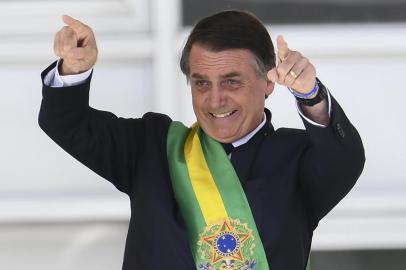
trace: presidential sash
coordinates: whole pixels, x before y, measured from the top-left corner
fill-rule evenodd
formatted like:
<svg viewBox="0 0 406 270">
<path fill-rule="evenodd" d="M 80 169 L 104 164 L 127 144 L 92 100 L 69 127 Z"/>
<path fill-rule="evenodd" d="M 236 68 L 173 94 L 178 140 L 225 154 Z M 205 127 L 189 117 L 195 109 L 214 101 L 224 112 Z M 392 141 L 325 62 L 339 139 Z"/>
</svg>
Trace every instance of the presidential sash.
<svg viewBox="0 0 406 270">
<path fill-rule="evenodd" d="M 179 122 L 173 122 L 170 126 L 167 141 L 167 154 L 171 179 L 176 199 L 186 224 L 190 247 L 198 270 L 218 270 L 222 269 L 237 270 L 269 270 L 265 252 L 254 221 L 246 196 L 235 171 L 221 144 L 206 135 L 196 123 L 189 129 Z"/>
</svg>

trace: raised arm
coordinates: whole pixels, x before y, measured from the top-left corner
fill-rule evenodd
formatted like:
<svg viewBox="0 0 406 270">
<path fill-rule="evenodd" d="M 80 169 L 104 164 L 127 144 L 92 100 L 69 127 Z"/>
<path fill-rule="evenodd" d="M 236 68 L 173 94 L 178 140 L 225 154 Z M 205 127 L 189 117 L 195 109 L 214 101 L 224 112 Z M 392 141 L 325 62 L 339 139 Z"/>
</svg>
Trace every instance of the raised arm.
<svg viewBox="0 0 406 270">
<path fill-rule="evenodd" d="M 165 142 L 161 141 L 171 120 L 167 117 L 150 113 L 139 119 L 126 119 L 120 118 L 109 112 L 97 110 L 89 106 L 89 94 L 91 75 L 84 82 L 71 86 L 53 87 L 45 82 L 45 78 L 55 69 L 55 63 L 42 73 L 43 87 L 42 91 L 43 97 L 38 121 L 40 126 L 45 132 L 51 138 L 66 151 L 82 163 L 98 174 L 111 182 L 120 190 L 128 194 L 134 191 L 135 174 L 139 161 L 146 152 L 146 140 L 156 140 L 155 146 L 161 144 L 164 150 Z M 68 16 L 62 18 L 68 26 L 63 27 L 55 36 L 55 54 L 61 58 L 58 72 L 63 75 L 80 73 L 91 69 L 95 63 L 97 56 L 96 42 L 92 30 L 82 23 Z"/>
<path fill-rule="evenodd" d="M 299 173 L 300 183 L 303 190 L 306 203 L 311 213 L 314 228 L 322 217 L 326 215 L 352 188 L 362 171 L 365 160 L 364 150 L 361 139 L 357 131 L 348 119 L 337 101 L 329 93 L 315 104 L 311 106 L 298 102 L 302 118 L 310 141 L 309 146 L 301 159 L 301 165 Z M 288 87 L 296 97 L 305 97 L 312 100 L 320 91 L 327 91 L 323 84 L 316 81 L 316 70 L 310 61 L 299 52 L 290 50 L 283 36 L 278 36 L 277 41 L 279 63 L 275 68 L 268 72 L 268 78 L 272 81 Z"/>
</svg>

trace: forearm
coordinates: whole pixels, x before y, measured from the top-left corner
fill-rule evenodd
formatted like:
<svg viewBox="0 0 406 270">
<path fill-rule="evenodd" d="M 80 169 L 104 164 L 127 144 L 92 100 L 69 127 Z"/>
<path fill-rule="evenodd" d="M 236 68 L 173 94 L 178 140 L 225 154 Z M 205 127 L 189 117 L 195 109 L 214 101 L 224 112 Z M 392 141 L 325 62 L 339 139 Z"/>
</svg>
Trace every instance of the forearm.
<svg viewBox="0 0 406 270">
<path fill-rule="evenodd" d="M 78 86 L 70 87 L 63 87 L 59 86 L 58 88 L 51 86 L 53 79 L 50 75 L 55 75 L 51 73 L 56 68 L 56 63 L 52 63 L 41 75 L 43 83 L 42 94 L 43 98 L 41 103 L 41 107 L 39 117 L 39 123 L 42 129 L 50 136 L 56 132 L 65 133 L 69 130 L 71 125 L 77 125 L 84 121 L 90 111 L 89 102 L 89 92 L 91 77 L 90 76 Z"/>
<path fill-rule="evenodd" d="M 309 106 L 302 104 L 299 105 L 301 110 L 306 117 L 319 124 L 326 126 L 328 125 L 330 121 L 328 100 L 324 98 L 321 102 L 312 106 Z"/>
<path fill-rule="evenodd" d="M 134 130 L 137 127 L 136 120 L 118 118 L 112 113 L 94 109 L 89 106 L 89 98 L 90 78 L 80 85 L 70 87 L 54 88 L 43 84 L 43 96 L 38 121 L 41 128 L 46 134 L 68 153 L 98 174 L 111 182 L 120 190 L 127 193 L 130 188 L 130 176 L 131 170 L 123 169 L 130 164 L 135 164 L 135 156 L 138 149 L 135 143 L 143 140 Z M 46 75 L 53 66 L 51 66 L 42 74 L 42 78 Z M 126 149 L 132 149 L 131 153 Z"/>
<path fill-rule="evenodd" d="M 315 126 L 305 121 L 304 122 L 311 143 L 309 148 L 303 156 L 302 160 L 300 176 L 301 180 L 301 184 L 308 200 L 314 220 L 316 223 L 324 216 L 346 195 L 356 182 L 363 168 L 365 160 L 365 155 L 362 141 L 357 131 L 348 119 L 338 103 L 331 96 L 333 110 L 331 114 L 330 123 L 325 128 Z"/>
</svg>

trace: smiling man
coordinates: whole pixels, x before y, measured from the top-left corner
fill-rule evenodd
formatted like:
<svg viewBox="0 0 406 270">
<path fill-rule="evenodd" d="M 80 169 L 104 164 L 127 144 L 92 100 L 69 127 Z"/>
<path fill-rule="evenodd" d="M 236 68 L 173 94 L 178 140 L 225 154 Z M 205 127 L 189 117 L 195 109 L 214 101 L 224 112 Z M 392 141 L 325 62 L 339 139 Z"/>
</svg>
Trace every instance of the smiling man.
<svg viewBox="0 0 406 270">
<path fill-rule="evenodd" d="M 82 163 L 115 185 L 117 189 L 129 195 L 131 203 L 131 215 L 122 269 L 252 269 L 293 270 L 306 268 L 313 232 L 320 220 L 349 192 L 361 173 L 365 159 L 361 139 L 337 102 L 316 76 L 316 68 L 301 53 L 291 50 L 282 36 L 277 38 L 277 56 L 268 32 L 261 22 L 249 12 L 225 11 L 205 18 L 198 22 L 190 34 L 183 50 L 180 65 L 191 87 L 193 107 L 198 122 L 190 128 L 161 114 L 149 112 L 139 119 L 119 119 L 114 114 L 89 107 L 88 102 L 92 69 L 97 57 L 96 41 L 91 28 L 68 16 L 62 18 L 67 25 L 56 34 L 54 46 L 55 54 L 61 59 L 42 72 L 43 96 L 39 118 L 40 127 L 58 144 Z M 265 108 L 265 99 L 272 94 L 276 83 L 286 86 L 297 100 L 297 108 L 306 130 L 282 128 L 275 131 L 271 123 L 271 112 Z"/>
<path fill-rule="evenodd" d="M 271 94 L 275 84 L 259 74 L 258 74 L 253 54 L 248 49 L 232 49 L 215 52 L 197 43 L 192 48 L 190 54 L 190 68 L 191 72 L 190 76 L 194 110 L 199 124 L 206 134 L 220 142 L 231 143 L 241 138 L 256 128 L 262 122 L 264 115 L 264 108 L 265 96 Z"/>
</svg>

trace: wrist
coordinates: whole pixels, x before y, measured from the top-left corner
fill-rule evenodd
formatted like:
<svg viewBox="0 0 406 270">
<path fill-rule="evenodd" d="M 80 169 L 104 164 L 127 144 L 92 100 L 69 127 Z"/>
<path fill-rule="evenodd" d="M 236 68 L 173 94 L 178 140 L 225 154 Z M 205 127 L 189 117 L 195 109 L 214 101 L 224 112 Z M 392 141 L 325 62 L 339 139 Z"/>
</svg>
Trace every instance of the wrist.
<svg viewBox="0 0 406 270">
<path fill-rule="evenodd" d="M 80 74 L 87 71 L 88 70 L 81 70 L 69 67 L 64 60 L 65 59 L 60 59 L 58 67 L 58 71 L 61 76 L 65 76 L 74 75 Z"/>
<path fill-rule="evenodd" d="M 66 66 L 64 59 L 60 59 L 60 61 L 58 63 L 58 71 L 61 76 L 71 75 L 76 74 Z"/>
<path fill-rule="evenodd" d="M 313 87 L 310 91 L 306 93 L 302 93 L 295 90 L 291 88 L 288 88 L 291 93 L 297 98 L 304 99 L 310 99 L 314 98 L 317 94 L 319 89 L 319 86 L 317 78 L 316 79 Z"/>
<path fill-rule="evenodd" d="M 298 103 L 302 105 L 311 106 L 313 106 L 320 103 L 321 101 L 325 100 L 328 94 L 327 95 L 327 91 L 324 85 L 316 78 L 316 81 L 315 86 L 312 91 L 314 91 L 317 87 L 317 89 L 316 93 L 312 94 L 309 98 L 303 98 L 296 96 L 295 96 Z"/>
</svg>

